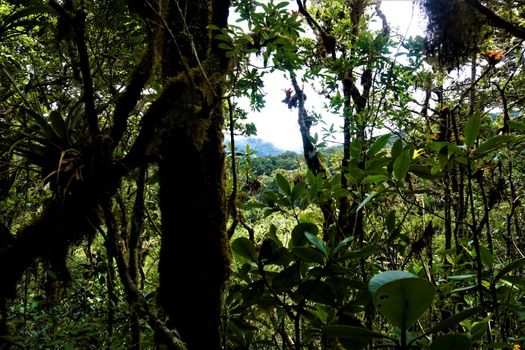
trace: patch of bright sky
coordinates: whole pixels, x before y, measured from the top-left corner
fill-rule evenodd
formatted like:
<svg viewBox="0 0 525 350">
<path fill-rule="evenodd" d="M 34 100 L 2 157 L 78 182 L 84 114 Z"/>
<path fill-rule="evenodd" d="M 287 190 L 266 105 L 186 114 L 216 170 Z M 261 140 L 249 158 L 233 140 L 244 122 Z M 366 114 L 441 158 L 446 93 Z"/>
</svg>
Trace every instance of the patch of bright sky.
<svg viewBox="0 0 525 350">
<path fill-rule="evenodd" d="M 279 149 L 298 151 L 302 149 L 302 143 L 297 120 L 297 109 L 290 110 L 281 101 L 284 97 L 283 88 L 291 87 L 291 83 L 286 75 L 280 71 L 265 75 L 265 85 L 264 90 L 266 102 L 265 108 L 259 112 L 249 112 L 249 120 L 257 126 L 257 137 L 273 144 Z M 411 0 L 383 0 L 381 7 L 394 33 L 405 37 L 422 35 L 424 26 L 418 5 Z M 312 130 L 312 134 L 318 133 L 320 139 L 323 133 L 322 128 L 334 125 L 335 130 L 340 130 L 343 123 L 342 117 L 334 115 L 323 109 L 323 104 L 327 102 L 317 95 L 308 84 L 304 84 L 304 89 L 307 96 L 306 106 L 307 110 L 320 113 L 325 124 L 319 124 Z M 376 21 L 371 23 L 371 30 L 379 30 L 380 26 L 379 18 L 375 17 Z M 295 1 L 291 1 L 291 9 L 296 9 Z M 249 111 L 247 104 L 241 101 L 241 105 Z"/>
</svg>

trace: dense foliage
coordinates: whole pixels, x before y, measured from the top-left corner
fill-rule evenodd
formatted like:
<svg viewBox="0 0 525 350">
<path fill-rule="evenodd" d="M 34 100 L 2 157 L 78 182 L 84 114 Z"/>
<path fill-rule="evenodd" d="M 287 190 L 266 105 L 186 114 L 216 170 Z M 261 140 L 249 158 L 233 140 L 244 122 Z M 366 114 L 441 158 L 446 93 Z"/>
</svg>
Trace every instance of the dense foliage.
<svg viewBox="0 0 525 350">
<path fill-rule="evenodd" d="M 0 9 L 0 349 L 133 349 L 150 348 L 185 349 L 521 349 L 525 342 L 525 267 L 523 220 L 525 122 L 521 121 L 524 105 L 525 4 L 519 1 L 471 0 L 418 0 L 428 18 L 427 37 L 405 37 L 391 28 L 379 1 L 361 0 L 264 1 L 96 0 L 3 0 Z M 242 106 L 261 111 L 267 102 L 263 90 L 266 77 L 275 72 L 286 75 L 291 87 L 283 89 L 281 108 L 296 111 L 303 154 L 290 152 L 270 156 L 244 140 L 256 131 Z M 340 116 L 342 131 L 324 124 L 321 137 L 313 132 L 327 114 Z M 326 101 L 323 110 L 307 110 L 305 85 L 318 93 L 307 98 Z"/>
</svg>

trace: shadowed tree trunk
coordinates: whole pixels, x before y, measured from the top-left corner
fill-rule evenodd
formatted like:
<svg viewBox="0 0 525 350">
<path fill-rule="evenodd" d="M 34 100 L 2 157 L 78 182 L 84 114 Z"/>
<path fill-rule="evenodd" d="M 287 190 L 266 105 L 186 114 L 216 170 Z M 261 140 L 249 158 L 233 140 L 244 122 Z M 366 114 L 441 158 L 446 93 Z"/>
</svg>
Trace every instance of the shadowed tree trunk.
<svg viewBox="0 0 525 350">
<path fill-rule="evenodd" d="M 316 146 L 312 141 L 310 130 L 312 123 L 312 117 L 309 116 L 306 110 L 305 105 L 306 96 L 301 88 L 300 88 L 294 73 L 291 73 L 291 80 L 295 93 L 295 98 L 297 99 L 298 115 L 298 122 L 302 140 L 303 149 L 303 153 L 308 169 L 315 175 L 322 174 L 323 178 L 328 178 L 330 175 L 325 165 L 321 159 L 316 148 Z M 324 203 L 320 204 L 320 208 L 323 215 L 323 239 L 328 242 L 328 230 L 335 220 L 335 214 L 332 208 L 333 200 L 329 199 Z M 283 102 L 287 102 L 286 98 Z"/>
<path fill-rule="evenodd" d="M 159 267 L 159 305 L 167 316 L 169 329 L 175 328 L 189 349 L 220 349 L 219 324 L 221 292 L 229 271 L 229 242 L 225 233 L 226 213 L 223 135 L 223 96 L 221 84 L 229 68 L 229 63 L 213 38 L 217 34 L 208 29 L 210 23 L 220 28 L 227 26 L 229 0 L 204 1 L 128 0 L 129 9 L 143 18 L 148 31 L 150 43 L 124 91 L 115 102 L 111 127 L 100 132 L 92 126 L 86 145 L 78 145 L 79 161 L 83 164 L 82 179 L 69 182 L 67 194 L 53 197 L 42 214 L 18 233 L 12 244 L 0 253 L 0 301 L 14 296 L 17 284 L 26 269 L 38 258 L 48 259 L 67 275 L 64 259 L 69 245 L 93 233 L 103 222 L 99 220 L 101 205 L 106 207 L 106 226 L 113 234 L 108 236 L 110 249 L 117 260 L 120 274 L 131 300 L 140 297 L 133 277 L 115 245 L 116 229 L 112 223 L 108 204 L 120 185 L 120 181 L 132 171 L 155 159 L 159 166 L 162 225 L 162 244 Z M 112 154 L 122 142 L 128 126 L 127 120 L 151 75 L 157 62 L 161 62 L 163 88 L 142 117 L 140 130 L 129 151 L 121 158 Z M 181 348 L 171 338 L 168 330 L 155 318 L 151 323 L 158 332 L 165 348 Z M 59 2 L 52 2 L 60 16 L 69 20 L 74 8 L 64 12 Z M 92 88 L 90 81 L 83 81 L 84 100 L 90 100 Z M 150 320 L 155 317 L 147 304 L 141 310 Z M 91 107 L 88 121 L 95 126 L 97 116 Z M 82 66 L 89 70 L 89 61 Z M 0 309 L 6 308 L 2 301 Z"/>
<path fill-rule="evenodd" d="M 168 317 L 168 326 L 176 328 L 189 349 L 220 349 L 219 325 L 221 291 L 229 270 L 229 246 L 225 230 L 226 210 L 223 133 L 223 104 L 221 84 L 228 69 L 228 63 L 223 54 L 213 43 L 208 27 L 211 18 L 214 25 L 225 27 L 230 1 L 210 1 L 199 0 L 183 4 L 176 1 L 169 2 L 165 17 L 170 29 L 164 43 L 162 68 L 164 81 L 175 86 L 160 137 L 159 155 L 160 203 L 162 218 L 162 244 L 159 267 L 159 303 Z"/>
</svg>

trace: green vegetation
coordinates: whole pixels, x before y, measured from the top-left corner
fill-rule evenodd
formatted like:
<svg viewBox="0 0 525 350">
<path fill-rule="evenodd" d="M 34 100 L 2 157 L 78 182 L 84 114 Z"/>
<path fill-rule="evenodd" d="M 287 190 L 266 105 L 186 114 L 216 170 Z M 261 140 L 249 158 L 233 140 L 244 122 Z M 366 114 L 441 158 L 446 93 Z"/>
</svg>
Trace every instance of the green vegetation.
<svg viewBox="0 0 525 350">
<path fill-rule="evenodd" d="M 252 137 L 248 138 L 236 138 L 235 143 L 237 148 L 240 149 L 245 150 L 247 145 L 253 150 L 255 150 L 257 157 L 272 156 L 277 156 L 286 151 L 279 149 L 269 142 L 264 141 L 260 139 Z"/>
<path fill-rule="evenodd" d="M 521 349 L 525 341 L 525 268 L 523 220 L 525 124 L 522 120 L 524 101 L 525 5 L 518 1 L 418 0 L 428 18 L 427 37 L 403 37 L 391 29 L 378 1 L 358 0 L 267 1 L 91 0 L 3 0 L 0 9 L 0 349 L 387 349 L 406 350 Z M 252 136 L 256 130 L 239 103 L 246 98 L 253 110 L 261 110 L 267 101 L 263 92 L 265 77 L 273 71 L 288 77 L 291 87 L 283 89 L 282 108 L 296 112 L 303 153 L 278 153 L 266 144 L 244 142 L 228 135 Z M 326 110 L 307 110 L 303 88 L 310 84 L 326 103 Z M 326 124 L 320 137 L 311 128 L 322 124 L 324 112 L 341 116 L 342 136 Z M 232 7 L 237 12 L 238 23 L 227 18 Z M 370 30 L 372 20 L 381 24 L 377 30 Z M 328 140 L 341 146 L 327 149 Z"/>
<path fill-rule="evenodd" d="M 268 156 L 256 157 L 252 159 L 253 164 L 253 168 L 254 174 L 258 176 L 263 175 L 271 176 L 276 169 L 293 170 L 298 169 L 303 162 L 304 164 L 304 159 L 299 155 L 294 152 L 288 151 L 276 156 Z"/>
</svg>

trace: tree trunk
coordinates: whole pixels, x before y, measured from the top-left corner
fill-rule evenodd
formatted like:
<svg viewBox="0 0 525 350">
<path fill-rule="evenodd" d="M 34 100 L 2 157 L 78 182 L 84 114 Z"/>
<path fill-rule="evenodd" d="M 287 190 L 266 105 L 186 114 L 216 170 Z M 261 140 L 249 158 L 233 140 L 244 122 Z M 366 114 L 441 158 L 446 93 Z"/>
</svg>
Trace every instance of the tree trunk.
<svg viewBox="0 0 525 350">
<path fill-rule="evenodd" d="M 159 267 L 159 304 L 168 317 L 168 326 L 177 330 L 189 349 L 220 349 L 220 317 L 221 292 L 229 271 L 229 243 L 226 232 L 225 159 L 223 140 L 223 104 L 221 84 L 228 67 L 227 61 L 216 47 L 207 28 L 210 22 L 220 27 L 226 26 L 229 1 L 214 1 L 212 9 L 207 1 L 199 0 L 184 5 L 184 12 L 180 11 L 178 1 L 170 2 L 166 17 L 170 27 L 170 34 L 166 38 L 163 51 L 163 74 L 165 83 L 172 85 L 174 93 L 165 117 L 160 136 L 159 156 L 160 206 L 162 217 L 162 237 Z"/>
</svg>

